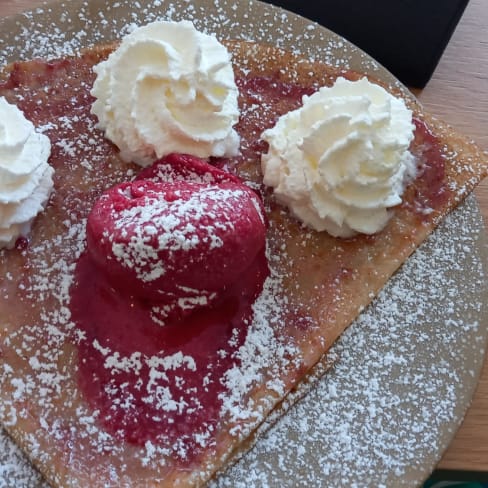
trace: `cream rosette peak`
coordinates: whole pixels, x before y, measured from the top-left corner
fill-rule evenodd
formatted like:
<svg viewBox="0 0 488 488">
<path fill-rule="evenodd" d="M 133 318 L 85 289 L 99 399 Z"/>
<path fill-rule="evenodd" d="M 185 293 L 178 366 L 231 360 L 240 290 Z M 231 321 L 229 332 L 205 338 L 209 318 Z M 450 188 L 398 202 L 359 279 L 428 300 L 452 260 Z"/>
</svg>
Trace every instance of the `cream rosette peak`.
<svg viewBox="0 0 488 488">
<path fill-rule="evenodd" d="M 91 92 L 96 99 L 91 110 L 98 118 L 100 127 L 111 141 L 119 147 L 123 159 L 147 166 L 156 159 L 173 152 L 186 153 L 202 158 L 232 156 L 239 152 L 239 137 L 233 127 L 239 119 L 238 94 L 229 52 L 215 37 L 197 31 L 190 21 L 172 22 L 158 21 L 136 29 L 123 39 L 119 47 L 104 61 L 93 68 L 97 76 Z"/>
</svg>

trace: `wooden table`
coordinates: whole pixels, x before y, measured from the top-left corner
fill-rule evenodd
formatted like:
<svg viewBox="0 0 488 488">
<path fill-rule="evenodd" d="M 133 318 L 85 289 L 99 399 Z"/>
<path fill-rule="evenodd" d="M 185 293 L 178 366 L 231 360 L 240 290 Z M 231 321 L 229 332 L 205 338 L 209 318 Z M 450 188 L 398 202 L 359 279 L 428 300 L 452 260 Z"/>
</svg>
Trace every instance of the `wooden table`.
<svg viewBox="0 0 488 488">
<path fill-rule="evenodd" d="M 488 36 L 485 29 L 488 24 L 488 9 L 485 0 L 471 0 L 431 80 L 424 90 L 415 90 L 416 95 L 427 109 L 474 139 L 484 150 L 488 150 Z M 488 359 L 486 359 L 483 371 L 473 402 L 461 427 L 451 445 L 438 465 L 439 469 L 475 470 L 488 472 Z M 38 6 L 42 0 L 0 0 L 0 17 L 11 15 Z M 476 193 L 486 223 L 488 223 L 488 179 L 481 184 Z"/>
<path fill-rule="evenodd" d="M 473 138 L 484 150 L 488 152 L 488 35 L 486 29 L 488 22 L 488 6 L 485 0 L 470 0 L 465 12 L 431 80 L 423 90 L 414 92 L 423 105 L 432 113 L 447 121 L 456 128 Z M 488 356 L 487 356 L 477 391 L 463 424 L 439 464 L 439 469 L 478 470 L 488 473 Z M 476 193 L 485 222 L 488 228 L 488 178 L 477 188 Z"/>
</svg>

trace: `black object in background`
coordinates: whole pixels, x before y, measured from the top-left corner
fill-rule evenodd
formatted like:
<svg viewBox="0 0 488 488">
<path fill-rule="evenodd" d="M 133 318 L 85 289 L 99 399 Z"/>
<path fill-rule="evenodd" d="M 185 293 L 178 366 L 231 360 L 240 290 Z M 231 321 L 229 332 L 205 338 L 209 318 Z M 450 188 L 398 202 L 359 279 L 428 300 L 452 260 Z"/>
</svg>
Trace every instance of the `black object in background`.
<svg viewBox="0 0 488 488">
<path fill-rule="evenodd" d="M 317 22 L 344 37 L 365 51 L 384 66 L 406 85 L 421 88 L 428 82 L 469 0 L 268 0 L 269 2 L 301 15 Z"/>
</svg>

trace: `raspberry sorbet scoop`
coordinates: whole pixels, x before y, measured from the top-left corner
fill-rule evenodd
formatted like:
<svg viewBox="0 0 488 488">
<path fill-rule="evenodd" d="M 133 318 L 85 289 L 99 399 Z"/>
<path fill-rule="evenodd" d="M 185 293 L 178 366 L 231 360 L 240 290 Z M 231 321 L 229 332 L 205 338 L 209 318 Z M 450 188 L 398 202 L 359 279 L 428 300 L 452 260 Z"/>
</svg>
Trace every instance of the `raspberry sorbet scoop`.
<svg viewBox="0 0 488 488">
<path fill-rule="evenodd" d="M 94 260 L 117 288 L 150 300 L 190 298 L 194 300 L 203 299 L 202 305 L 217 292 L 234 283 L 252 263 L 265 244 L 265 220 L 261 201 L 255 192 L 230 175 L 225 179 L 225 173 L 202 161 L 182 156 L 182 179 L 178 178 L 178 157 L 172 156 L 156 163 L 146 174 L 148 178 L 120 184 L 106 191 L 97 202 L 89 215 L 87 227 L 88 250 Z M 195 163 L 195 172 L 190 171 L 193 159 Z"/>
</svg>

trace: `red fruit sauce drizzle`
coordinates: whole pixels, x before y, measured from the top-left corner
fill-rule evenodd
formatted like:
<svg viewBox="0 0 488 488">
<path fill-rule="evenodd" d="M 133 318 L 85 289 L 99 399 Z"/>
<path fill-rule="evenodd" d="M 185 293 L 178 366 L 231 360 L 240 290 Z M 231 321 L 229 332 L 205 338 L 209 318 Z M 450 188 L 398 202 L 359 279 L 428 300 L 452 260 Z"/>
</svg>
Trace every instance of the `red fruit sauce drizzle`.
<svg viewBox="0 0 488 488">
<path fill-rule="evenodd" d="M 167 445 L 193 446 L 194 452 L 182 452 L 182 459 L 191 460 L 191 455 L 197 455 L 198 445 L 195 441 L 195 432 L 207 437 L 218 421 L 221 404 L 219 397 L 225 387 L 220 381 L 224 373 L 236 363 L 233 356 L 245 339 L 246 325 L 252 318 L 251 306 L 259 294 L 268 271 L 263 251 L 237 283 L 225 290 L 217 302 L 179 321 L 161 326 L 152 319 L 152 309 L 155 304 L 133 296 L 122 294 L 111 286 L 104 274 L 94 264 L 86 252 L 79 260 L 76 270 L 76 283 L 71 292 L 71 309 L 73 320 L 86 335 L 79 345 L 79 385 L 92 407 L 100 412 L 99 419 L 108 431 L 126 441 L 139 445 L 150 441 Z M 120 359 L 131 358 L 136 367 L 105 367 L 112 359 L 116 364 L 117 354 Z"/>
<path fill-rule="evenodd" d="M 162 445 L 181 446 L 177 450 L 183 462 L 189 462 L 196 457 L 201 449 L 198 439 L 209 439 L 219 419 L 222 401 L 218 396 L 224 392 L 225 386 L 221 381 L 225 372 L 238 363 L 234 356 L 246 337 L 246 326 L 252 319 L 252 306 L 262 289 L 268 270 L 264 245 L 249 266 L 237 276 L 237 280 L 220 291 L 217 298 L 210 305 L 200 307 L 188 315 L 173 316 L 164 321 L 158 320 L 159 310 L 167 304 L 147 297 L 139 289 L 121 288 L 108 275 L 105 268 L 110 261 L 100 266 L 92 258 L 92 253 L 86 251 L 77 262 L 74 285 L 71 290 L 71 313 L 78 330 L 83 332 L 83 338 L 79 343 L 79 385 L 85 396 L 94 409 L 99 410 L 99 420 L 107 431 L 130 443 L 142 445 L 149 441 Z M 239 179 L 198 160 L 182 155 L 172 155 L 161 163 L 142 171 L 137 179 L 147 181 L 163 178 L 177 189 L 180 182 L 208 180 L 228 185 L 230 181 L 241 184 Z"/>
<path fill-rule="evenodd" d="M 414 117 L 413 121 L 415 125 L 415 138 L 412 144 L 411 149 L 418 161 L 418 171 L 415 183 L 415 188 L 414 205 L 420 216 L 425 215 L 425 211 L 440 209 L 448 200 L 450 195 L 450 191 L 446 184 L 445 165 L 445 160 L 443 156 L 438 138 L 432 134 L 426 123 Z"/>
</svg>

